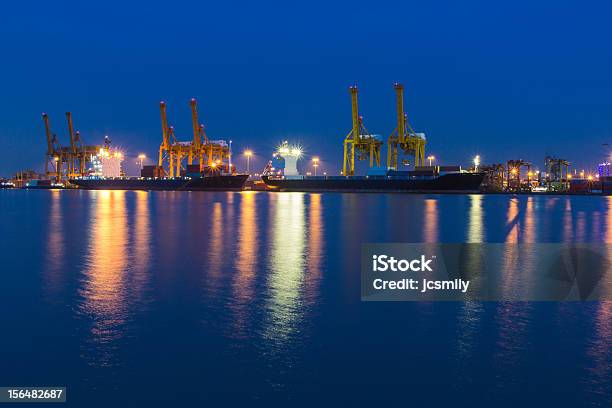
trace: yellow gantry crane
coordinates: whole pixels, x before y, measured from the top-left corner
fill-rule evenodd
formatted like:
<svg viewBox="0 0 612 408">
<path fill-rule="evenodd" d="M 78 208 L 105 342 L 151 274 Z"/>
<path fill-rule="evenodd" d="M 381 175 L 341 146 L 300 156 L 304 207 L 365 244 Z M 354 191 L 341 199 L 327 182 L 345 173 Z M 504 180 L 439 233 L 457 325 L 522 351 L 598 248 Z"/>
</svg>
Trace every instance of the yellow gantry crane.
<svg viewBox="0 0 612 408">
<path fill-rule="evenodd" d="M 162 126 L 162 142 L 160 146 L 158 166 L 161 168 L 166 160 L 168 163 L 169 177 L 180 177 L 183 167 L 183 162 L 186 157 L 188 166 L 194 165 L 194 160 L 198 160 L 199 168 L 199 172 L 203 171 L 205 166 L 212 167 L 222 166 L 224 162 L 230 155 L 229 146 L 225 141 L 219 140 L 212 141 L 208 140 L 203 124 L 198 124 L 197 101 L 193 97 L 190 102 L 192 121 L 193 139 L 190 141 L 177 141 L 174 134 L 174 128 L 168 125 L 166 109 L 166 104 L 164 101 L 160 102 L 160 110 Z"/>
<path fill-rule="evenodd" d="M 47 149 L 45 165 L 45 175 L 55 177 L 57 181 L 61 176 L 61 164 L 63 160 L 61 151 L 61 147 L 58 142 L 55 134 L 52 134 L 48 115 L 44 112 L 42 115 L 45 126 L 47 145 Z"/>
<path fill-rule="evenodd" d="M 42 115 L 45 126 L 47 145 L 47 149 L 45 165 L 45 174 L 54 178 L 59 182 L 63 177 L 72 178 L 85 176 L 87 171 L 87 163 L 91 160 L 92 156 L 98 153 L 100 146 L 82 146 L 80 132 L 74 130 L 71 112 L 66 113 L 70 143 L 70 147 L 64 147 L 60 145 L 55 134 L 52 134 L 48 115 L 44 112 Z"/>
<path fill-rule="evenodd" d="M 393 133 L 389 136 L 387 149 L 387 165 L 388 169 L 397 170 L 398 166 L 398 150 L 401 149 L 406 154 L 414 154 L 414 166 L 421 166 L 425 164 L 425 146 L 426 140 L 420 135 L 414 132 L 407 120 L 407 116 L 404 111 L 403 94 L 403 86 L 395 82 L 394 87 L 396 92 L 397 104 L 397 117 L 398 123 L 396 128 Z"/>
<path fill-rule="evenodd" d="M 354 175 L 355 167 L 355 157 L 357 153 L 357 160 L 364 160 L 369 158 L 369 167 L 380 166 L 380 153 L 383 142 L 375 135 L 370 134 L 363 124 L 363 118 L 359 115 L 358 104 L 358 90 L 357 86 L 350 86 L 349 91 L 351 96 L 352 106 L 352 129 L 344 140 L 343 175 Z"/>
</svg>

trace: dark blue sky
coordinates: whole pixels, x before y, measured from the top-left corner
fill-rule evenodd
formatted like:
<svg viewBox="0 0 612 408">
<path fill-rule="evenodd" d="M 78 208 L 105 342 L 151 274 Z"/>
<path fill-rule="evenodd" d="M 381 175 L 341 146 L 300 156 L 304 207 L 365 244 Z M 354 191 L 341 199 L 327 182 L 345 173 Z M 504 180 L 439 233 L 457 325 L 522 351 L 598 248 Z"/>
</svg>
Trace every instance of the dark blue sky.
<svg viewBox="0 0 612 408">
<path fill-rule="evenodd" d="M 169 103 L 169 119 L 183 139 L 191 138 L 189 98 L 198 97 L 201 117 L 211 138 L 233 138 L 236 153 L 247 147 L 254 149 L 261 167 L 281 138 L 301 143 L 309 154 L 317 154 L 328 171 L 337 171 L 342 160 L 342 139 L 350 129 L 350 107 L 347 85 L 359 84 L 361 111 L 371 132 L 388 136 L 395 126 L 393 81 L 400 81 L 406 86 L 406 108 L 413 128 L 428 135 L 427 153 L 435 154 L 444 163 L 467 163 L 478 152 L 486 163 L 524 157 L 540 166 L 546 153 L 563 156 L 581 167 L 593 166 L 602 156 L 602 143 L 612 141 L 612 6 L 603 1 L 383 1 L 312 1 L 304 2 L 168 2 L 65 2 L 13 2 L 4 4 L 0 18 L 0 81 L 0 174 L 7 175 L 21 168 L 42 168 L 45 149 L 44 130 L 40 114 L 48 111 L 53 129 L 67 145 L 64 111 L 70 110 L 87 143 L 100 143 L 105 133 L 132 156 L 143 151 L 154 157 L 161 137 L 158 103 L 162 98 Z"/>
</svg>

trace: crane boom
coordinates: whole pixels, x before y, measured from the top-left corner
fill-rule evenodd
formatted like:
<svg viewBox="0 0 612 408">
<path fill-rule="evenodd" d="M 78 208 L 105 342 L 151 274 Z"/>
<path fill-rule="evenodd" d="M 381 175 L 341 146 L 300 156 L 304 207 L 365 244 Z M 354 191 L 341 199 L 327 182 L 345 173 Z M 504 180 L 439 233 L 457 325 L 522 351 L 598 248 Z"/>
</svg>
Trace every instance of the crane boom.
<svg viewBox="0 0 612 408">
<path fill-rule="evenodd" d="M 360 134 L 360 125 L 358 105 L 358 90 L 357 86 L 350 86 L 350 90 L 352 105 L 352 133 L 353 139 L 356 143 L 358 141 Z"/>
<path fill-rule="evenodd" d="M 406 119 L 404 111 L 403 94 L 403 85 L 395 82 L 394 87 L 396 91 L 397 103 L 397 133 L 399 143 L 404 143 L 406 132 Z"/>
<path fill-rule="evenodd" d="M 54 154 L 54 147 L 52 134 L 51 132 L 49 119 L 47 114 L 43 113 L 42 115 L 45 126 L 46 135 L 47 143 L 48 147 L 47 154 L 50 155 Z"/>
<path fill-rule="evenodd" d="M 70 146 L 73 153 L 76 153 L 77 149 L 76 148 L 74 132 L 73 124 L 72 119 L 71 112 L 66 112 L 66 116 L 68 124 L 69 135 L 70 141 Z"/>
<path fill-rule="evenodd" d="M 166 113 L 166 104 L 163 100 L 160 103 L 160 109 L 162 126 L 162 130 L 163 142 L 162 142 L 164 149 L 168 149 L 170 144 L 169 142 L 169 138 L 170 132 L 168 126 L 167 118 Z"/>
<path fill-rule="evenodd" d="M 198 121 L 197 102 L 195 98 L 192 98 L 190 102 L 191 109 L 192 115 L 193 139 L 193 145 L 196 151 L 199 151 L 201 144 L 200 129 Z"/>
</svg>

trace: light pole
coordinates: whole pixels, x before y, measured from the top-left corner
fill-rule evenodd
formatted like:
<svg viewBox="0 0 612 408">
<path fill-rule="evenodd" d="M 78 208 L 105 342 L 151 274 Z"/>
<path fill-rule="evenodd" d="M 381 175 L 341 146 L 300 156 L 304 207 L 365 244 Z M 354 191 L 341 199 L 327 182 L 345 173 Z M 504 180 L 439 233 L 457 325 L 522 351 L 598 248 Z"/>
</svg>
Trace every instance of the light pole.
<svg viewBox="0 0 612 408">
<path fill-rule="evenodd" d="M 316 177 L 317 173 L 317 169 L 319 165 L 319 158 L 317 157 L 313 157 L 312 162 L 313 162 L 314 174 Z"/>
<path fill-rule="evenodd" d="M 429 160 L 429 165 L 431 168 L 432 164 L 432 161 L 435 160 L 435 156 L 431 155 L 426 158 Z"/>
<path fill-rule="evenodd" d="M 146 159 L 146 155 L 141 153 L 141 154 L 138 155 L 139 163 L 141 171 L 142 170 L 144 165 L 144 160 Z"/>
<path fill-rule="evenodd" d="M 232 173 L 232 140 L 229 140 L 229 146 L 228 165 L 228 171 L 231 175 Z"/>
<path fill-rule="evenodd" d="M 246 150 L 244 153 L 245 158 L 246 156 L 247 162 L 247 174 L 251 175 L 250 174 L 250 158 L 253 154 L 254 153 L 250 150 Z"/>
<path fill-rule="evenodd" d="M 60 180 L 60 166 L 61 166 L 59 157 L 55 156 L 53 159 L 55 163 L 56 171 L 56 181 L 59 182 Z"/>
</svg>

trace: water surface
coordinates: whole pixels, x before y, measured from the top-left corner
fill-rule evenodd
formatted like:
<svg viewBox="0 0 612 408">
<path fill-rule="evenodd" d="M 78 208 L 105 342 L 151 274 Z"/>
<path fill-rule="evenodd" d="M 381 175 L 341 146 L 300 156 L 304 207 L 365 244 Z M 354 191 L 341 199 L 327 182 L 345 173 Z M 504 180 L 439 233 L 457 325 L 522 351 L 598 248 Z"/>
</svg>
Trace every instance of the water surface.
<svg viewBox="0 0 612 408">
<path fill-rule="evenodd" d="M 355 194 L 152 192 L 93 191 L 0 191 L 0 240 L 2 251 L 0 302 L 4 325 L 0 339 L 0 385 L 67 385 L 70 406 L 113 406 L 146 402 L 148 406 L 192 406 L 193 401 L 247 403 L 251 405 L 401 403 L 485 406 L 609 406 L 612 397 L 612 302 L 572 303 L 360 303 L 359 254 L 363 242 L 612 242 L 612 197 Z"/>
</svg>

